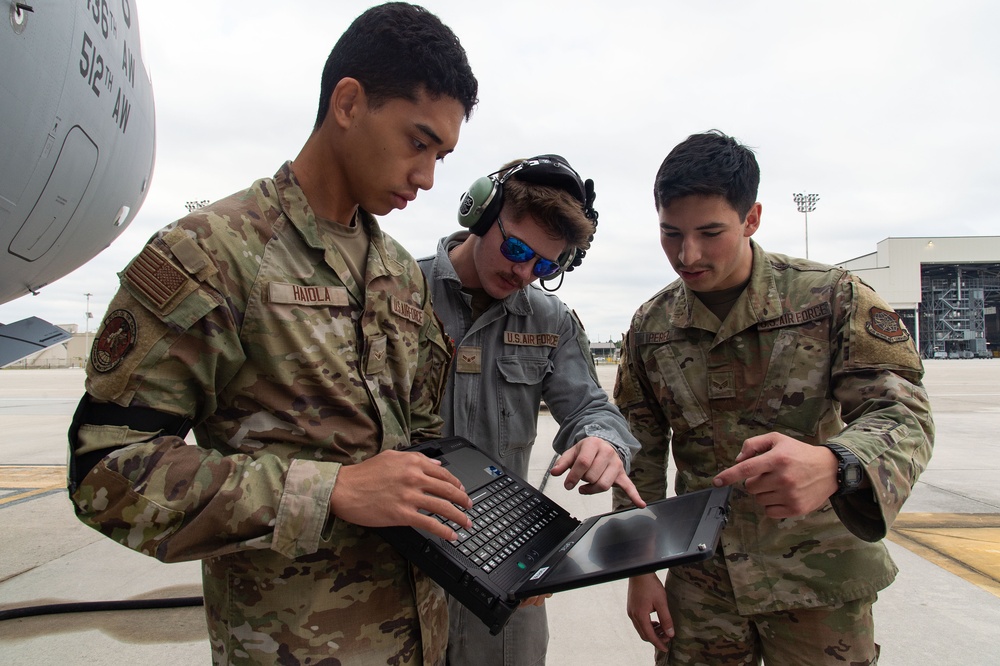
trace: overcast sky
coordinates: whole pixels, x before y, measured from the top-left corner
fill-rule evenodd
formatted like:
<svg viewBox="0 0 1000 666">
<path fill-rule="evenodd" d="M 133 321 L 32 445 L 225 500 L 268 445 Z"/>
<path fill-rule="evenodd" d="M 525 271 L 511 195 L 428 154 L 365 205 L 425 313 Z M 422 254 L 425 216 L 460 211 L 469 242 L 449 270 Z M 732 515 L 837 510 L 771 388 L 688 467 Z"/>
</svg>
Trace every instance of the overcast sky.
<svg viewBox="0 0 1000 666">
<path fill-rule="evenodd" d="M 638 305 L 676 277 L 660 249 L 651 187 L 657 167 L 672 147 L 691 134 L 718 127 L 754 148 L 761 166 L 762 227 L 755 237 L 767 250 L 805 256 L 805 223 L 792 200 L 793 192 L 815 192 L 822 197 L 808 222 L 809 258 L 834 263 L 870 253 L 886 237 L 998 235 L 995 191 L 1000 180 L 1000 38 L 1000 4 L 991 1 L 843 0 L 832 2 L 511 0 L 489 4 L 466 0 L 428 0 L 424 3 L 459 35 L 480 84 L 480 105 L 463 129 L 457 151 L 438 166 L 435 186 L 406 208 L 382 219 L 382 227 L 418 257 L 433 253 L 438 238 L 455 230 L 457 199 L 470 183 L 511 159 L 559 152 L 586 178 L 595 179 L 600 222 L 592 250 L 558 293 L 581 317 L 594 342 L 619 337 Z M 86 292 L 92 293 L 93 333 L 117 287 L 117 275 L 152 233 L 185 213 L 185 201 L 220 198 L 275 172 L 305 141 L 315 116 L 321 70 L 329 50 L 347 25 L 371 3 L 347 0 L 174 3 L 137 0 L 145 63 L 151 73 L 156 106 L 156 162 L 150 193 L 135 220 L 116 242 L 84 267 L 33 295 L 0 306 L 0 323 L 32 315 L 85 329 Z"/>
</svg>

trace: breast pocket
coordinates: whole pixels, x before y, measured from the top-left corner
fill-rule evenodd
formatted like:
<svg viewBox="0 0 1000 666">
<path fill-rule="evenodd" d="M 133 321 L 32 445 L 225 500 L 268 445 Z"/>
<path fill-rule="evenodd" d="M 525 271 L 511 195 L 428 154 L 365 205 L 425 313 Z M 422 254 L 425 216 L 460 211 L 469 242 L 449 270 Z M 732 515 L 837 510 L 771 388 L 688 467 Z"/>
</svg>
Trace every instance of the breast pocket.
<svg viewBox="0 0 1000 666">
<path fill-rule="evenodd" d="M 497 367 L 500 379 L 497 383 L 497 393 L 499 416 L 499 447 L 502 455 L 528 447 L 533 443 L 536 436 L 537 411 L 541 400 L 542 384 L 543 379 L 552 369 L 552 362 L 545 356 L 505 356 L 497 358 Z"/>
<path fill-rule="evenodd" d="M 685 372 L 683 368 L 704 368 L 703 354 L 697 347 L 685 345 L 666 345 L 658 345 L 653 352 L 651 368 L 655 369 L 654 373 L 647 372 L 659 402 L 672 430 L 679 435 L 686 433 L 708 421 L 707 381 L 702 370 Z"/>
<path fill-rule="evenodd" d="M 754 420 L 770 429 L 776 429 L 792 436 L 814 436 L 817 432 L 820 420 L 830 404 L 829 387 L 830 344 L 826 339 L 805 335 L 794 329 L 785 329 L 779 333 L 773 346 L 767 372 L 763 382 Z"/>
</svg>

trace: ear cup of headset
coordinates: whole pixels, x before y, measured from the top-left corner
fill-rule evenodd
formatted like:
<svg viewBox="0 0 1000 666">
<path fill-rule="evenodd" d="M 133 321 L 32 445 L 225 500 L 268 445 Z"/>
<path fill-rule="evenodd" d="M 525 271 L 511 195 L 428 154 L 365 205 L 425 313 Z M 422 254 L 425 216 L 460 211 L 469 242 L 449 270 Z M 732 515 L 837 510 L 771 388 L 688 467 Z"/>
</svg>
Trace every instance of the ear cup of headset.
<svg viewBox="0 0 1000 666">
<path fill-rule="evenodd" d="M 461 197 L 458 213 L 458 221 L 464 227 L 469 228 L 470 232 L 481 237 L 487 232 L 502 208 L 503 190 L 502 183 L 496 178 L 492 176 L 485 176 L 477 179 Z"/>
</svg>

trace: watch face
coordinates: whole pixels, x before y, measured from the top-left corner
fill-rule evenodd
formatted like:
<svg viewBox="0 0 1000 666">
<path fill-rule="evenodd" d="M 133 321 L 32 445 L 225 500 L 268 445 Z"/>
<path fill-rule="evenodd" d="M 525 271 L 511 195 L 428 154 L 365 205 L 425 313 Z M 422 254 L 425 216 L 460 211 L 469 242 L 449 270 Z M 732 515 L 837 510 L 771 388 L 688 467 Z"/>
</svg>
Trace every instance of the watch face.
<svg viewBox="0 0 1000 666">
<path fill-rule="evenodd" d="M 855 487 L 861 483 L 863 477 L 863 473 L 860 465 L 846 465 L 844 472 L 844 485 L 847 487 Z"/>
</svg>

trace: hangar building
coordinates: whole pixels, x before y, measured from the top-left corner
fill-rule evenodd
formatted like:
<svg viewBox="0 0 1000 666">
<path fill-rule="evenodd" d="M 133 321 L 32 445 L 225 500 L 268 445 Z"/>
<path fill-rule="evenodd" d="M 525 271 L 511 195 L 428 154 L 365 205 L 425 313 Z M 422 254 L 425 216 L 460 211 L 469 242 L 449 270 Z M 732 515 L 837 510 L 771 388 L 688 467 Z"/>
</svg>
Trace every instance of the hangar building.
<svg viewBox="0 0 1000 666">
<path fill-rule="evenodd" d="M 977 236 L 973 237 L 927 237 L 887 238 L 878 243 L 875 252 L 836 264 L 850 270 L 874 288 L 900 315 L 913 335 L 923 358 L 967 358 L 1000 356 L 1000 319 L 997 314 L 1000 303 L 1000 236 Z"/>
</svg>

